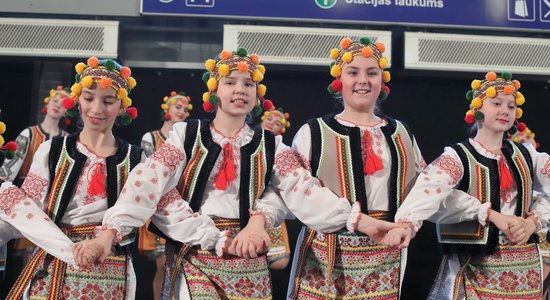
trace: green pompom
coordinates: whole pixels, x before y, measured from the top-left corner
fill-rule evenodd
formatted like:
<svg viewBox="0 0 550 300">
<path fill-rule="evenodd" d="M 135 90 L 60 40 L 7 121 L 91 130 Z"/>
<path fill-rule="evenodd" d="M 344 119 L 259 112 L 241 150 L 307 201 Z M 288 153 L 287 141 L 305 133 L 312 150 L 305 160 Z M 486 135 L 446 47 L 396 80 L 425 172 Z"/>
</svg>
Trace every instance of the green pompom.
<svg viewBox="0 0 550 300">
<path fill-rule="evenodd" d="M 127 113 L 126 112 L 123 116 L 122 114 L 121 121 L 122 125 L 126 126 L 130 124 L 132 121 L 132 120 L 131 116 Z"/>
<path fill-rule="evenodd" d="M 517 132 L 517 126 L 515 125 L 513 125 L 508 131 L 509 134 L 512 135 L 516 134 Z"/>
<path fill-rule="evenodd" d="M 210 95 L 209 98 L 208 102 L 214 106 L 216 106 L 219 100 L 219 98 L 215 95 Z"/>
<path fill-rule="evenodd" d="M 329 65 L 329 70 L 333 68 L 332 67 L 336 64 L 336 61 L 332 61 Z"/>
<path fill-rule="evenodd" d="M 76 117 L 78 113 L 75 105 L 74 107 L 69 110 L 66 111 L 67 116 L 69 116 L 71 118 L 76 118 Z"/>
<path fill-rule="evenodd" d="M 484 119 L 484 114 L 480 111 L 479 110 L 475 112 L 475 116 L 474 114 L 476 120 L 479 121 Z"/>
<path fill-rule="evenodd" d="M 116 69 L 116 64 L 113 60 L 109 59 L 107 59 L 104 64 L 104 65 L 108 70 L 112 71 Z"/>
<path fill-rule="evenodd" d="M 210 76 L 210 72 L 206 71 L 208 72 L 203 73 L 202 78 L 203 82 L 206 83 L 207 83 L 208 79 L 209 81 Z"/>
<path fill-rule="evenodd" d="M 473 90 L 468 90 L 466 93 L 465 98 L 466 96 L 466 98 L 469 102 L 473 100 Z"/>
<path fill-rule="evenodd" d="M 335 94 L 334 89 L 333 91 L 332 86 L 330 83 L 327 88 L 327 91 L 331 94 Z"/>
<path fill-rule="evenodd" d="M 5 154 L 6 158 L 11 160 L 12 159 L 14 158 L 15 154 L 15 152 L 11 150 L 7 150 Z"/>
<path fill-rule="evenodd" d="M 75 77 L 75 82 L 80 82 L 81 76 L 80 74 L 76 74 Z"/>
<path fill-rule="evenodd" d="M 236 54 L 241 57 L 243 57 L 247 56 L 247 52 L 248 53 L 246 49 L 244 48 L 239 48 L 236 50 Z"/>
<path fill-rule="evenodd" d="M 186 96 L 186 93 L 184 91 L 180 91 L 179 94 L 179 95 L 183 96 Z"/>
<path fill-rule="evenodd" d="M 368 37 L 361 37 L 359 40 L 360 43 L 364 45 L 369 45 L 371 43 L 371 39 Z"/>
<path fill-rule="evenodd" d="M 507 81 L 511 80 L 512 78 L 512 74 L 509 72 L 506 71 L 502 73 L 501 76 L 501 77 Z"/>
<path fill-rule="evenodd" d="M 258 117 L 262 112 L 263 111 L 261 107 L 257 105 L 257 106 L 254 107 L 252 111 L 252 115 L 255 117 Z"/>
<path fill-rule="evenodd" d="M 377 98 L 381 101 L 383 101 L 387 99 L 388 95 L 386 92 L 387 91 L 382 90 L 380 93 L 379 97 Z"/>
</svg>

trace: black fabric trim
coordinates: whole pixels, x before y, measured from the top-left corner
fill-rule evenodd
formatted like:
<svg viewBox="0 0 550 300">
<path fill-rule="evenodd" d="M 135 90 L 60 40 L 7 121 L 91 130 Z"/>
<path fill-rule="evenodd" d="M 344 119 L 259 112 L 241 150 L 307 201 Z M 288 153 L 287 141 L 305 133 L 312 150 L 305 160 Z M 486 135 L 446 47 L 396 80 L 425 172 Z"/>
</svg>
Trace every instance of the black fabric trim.
<svg viewBox="0 0 550 300">
<path fill-rule="evenodd" d="M 365 183 L 364 178 L 361 143 L 361 135 L 359 127 L 350 127 L 340 124 L 335 118 L 335 114 L 330 114 L 322 117 L 322 120 L 333 130 L 342 135 L 347 135 L 350 139 L 351 159 L 352 157 L 351 165 L 354 178 L 354 182 L 356 197 L 361 205 L 361 211 L 366 214 L 368 213 L 368 208 Z M 320 152 L 321 145 L 320 140 L 318 144 L 312 144 L 312 149 L 318 147 Z"/>
<path fill-rule="evenodd" d="M 83 170 L 87 157 L 77 150 L 76 143 L 80 132 L 76 132 L 66 137 L 66 142 L 65 142 L 68 155 L 75 161 L 72 169 L 68 176 L 65 187 L 62 193 L 57 214 L 54 220 L 55 224 L 60 224 L 61 220 L 65 213 L 67 207 L 73 196 L 79 177 Z M 63 146 L 63 137 L 55 138 L 55 140 L 59 140 L 60 150 L 53 151 L 50 153 L 57 153 L 61 154 L 61 150 Z M 61 156 L 57 156 L 54 167 L 53 172 L 55 172 L 55 166 Z M 53 183 L 55 176 L 51 178 L 50 189 Z M 50 164 L 52 161 L 50 158 Z M 49 172 L 52 172 L 51 168 Z M 53 140 L 52 145 L 53 147 Z"/>
<path fill-rule="evenodd" d="M 311 171 L 313 176 L 317 176 L 317 172 L 319 167 L 319 163 L 321 156 L 321 150 L 322 140 L 319 123 L 318 119 L 312 119 L 307 122 L 310 128 L 311 136 L 311 157 L 310 161 Z"/>
<path fill-rule="evenodd" d="M 190 206 L 194 212 L 198 212 L 202 204 L 205 189 L 209 176 L 222 149 L 212 138 L 210 127 L 210 121 L 204 120 L 200 122 L 200 128 L 196 128 L 201 131 L 202 143 L 208 150 L 208 153 L 198 175 L 196 184 L 194 188 L 194 193 L 188 201 Z M 190 148 L 192 152 L 192 146 L 194 142 L 195 138 L 190 141 L 191 145 Z M 185 146 L 187 146 L 188 139 L 186 134 Z M 188 160 L 190 158 L 191 152 L 189 152 Z M 196 137 L 196 130 L 193 137 Z"/>
<path fill-rule="evenodd" d="M 389 202 L 389 213 L 392 220 L 393 220 L 397 210 L 397 203 L 400 199 L 397 199 L 397 186 L 398 158 L 398 152 L 396 148 L 395 143 L 392 138 L 392 136 L 395 132 L 397 128 L 397 124 L 396 120 L 388 117 L 384 115 L 384 119 L 388 122 L 386 126 L 380 127 L 383 134 L 389 147 L 391 154 L 391 166 L 389 182 L 388 190 L 389 194 L 388 196 Z"/>
<path fill-rule="evenodd" d="M 487 158 L 478 153 L 468 140 L 451 146 L 458 154 L 463 166 L 468 166 L 468 172 L 465 170 L 464 174 L 468 174 L 468 176 L 463 176 L 458 188 L 466 193 L 469 188 L 469 169 L 470 165 L 465 152 L 459 145 L 459 144 L 463 145 L 472 156 L 481 164 L 489 169 L 489 175 L 491 199 L 491 209 L 500 213 L 500 181 L 499 176 L 498 163 L 496 160 Z M 450 253 L 469 254 L 478 255 L 493 255 L 498 244 L 499 236 L 499 229 L 493 224 L 489 222 L 488 223 L 489 228 L 487 242 L 485 245 L 464 244 L 443 244 L 443 253 Z"/>
</svg>

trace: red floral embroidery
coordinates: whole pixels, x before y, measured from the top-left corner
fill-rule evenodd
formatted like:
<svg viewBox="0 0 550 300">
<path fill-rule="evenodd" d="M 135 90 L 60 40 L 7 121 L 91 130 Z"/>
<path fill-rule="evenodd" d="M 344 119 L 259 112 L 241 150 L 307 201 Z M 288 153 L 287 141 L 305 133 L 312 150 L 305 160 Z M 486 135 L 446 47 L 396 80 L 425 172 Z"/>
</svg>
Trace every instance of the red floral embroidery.
<svg viewBox="0 0 550 300">
<path fill-rule="evenodd" d="M 28 213 L 26 216 L 28 220 L 29 218 L 29 220 L 33 218 L 33 214 L 32 213 Z"/>
<path fill-rule="evenodd" d="M 449 175 L 452 179 L 451 184 L 457 184 L 462 177 L 463 176 L 463 172 L 460 167 L 460 163 L 453 157 L 449 155 L 442 155 L 430 164 L 437 167 Z"/>
<path fill-rule="evenodd" d="M 311 172 L 311 168 L 308 160 L 296 151 L 290 150 L 286 150 L 281 153 L 277 154 L 275 158 L 275 169 L 278 170 L 281 176 L 286 176 L 291 173 L 298 175 L 294 171 L 298 169 L 303 168 Z"/>
<path fill-rule="evenodd" d="M 181 196 L 177 190 L 178 189 L 174 188 L 164 195 L 162 196 L 157 205 L 157 209 L 158 211 L 162 211 L 169 205 L 173 203 L 177 200 L 182 200 Z"/>
<path fill-rule="evenodd" d="M 427 164 L 425 160 L 423 159 L 425 158 L 421 158 L 420 163 L 419 161 L 419 166 L 423 169 L 427 167 Z"/>
<path fill-rule="evenodd" d="M 550 178 L 550 156 L 546 161 L 544 166 L 541 171 L 542 174 L 545 175 Z"/>
<path fill-rule="evenodd" d="M 32 199 L 37 201 L 41 200 L 43 193 L 45 193 L 48 182 L 46 178 L 40 176 L 33 173 L 29 173 L 26 178 L 21 187 L 21 191 L 22 190 Z"/>
<path fill-rule="evenodd" d="M 0 209 L 7 215 L 11 215 L 12 213 L 13 208 L 19 203 L 25 199 L 25 194 L 21 190 L 16 187 L 9 187 L 0 193 Z"/>
<path fill-rule="evenodd" d="M 179 164 L 183 161 L 185 157 L 184 153 L 177 148 L 169 144 L 164 143 L 151 157 L 152 159 L 160 162 L 173 172 Z M 154 167 L 151 165 L 152 169 Z"/>
</svg>

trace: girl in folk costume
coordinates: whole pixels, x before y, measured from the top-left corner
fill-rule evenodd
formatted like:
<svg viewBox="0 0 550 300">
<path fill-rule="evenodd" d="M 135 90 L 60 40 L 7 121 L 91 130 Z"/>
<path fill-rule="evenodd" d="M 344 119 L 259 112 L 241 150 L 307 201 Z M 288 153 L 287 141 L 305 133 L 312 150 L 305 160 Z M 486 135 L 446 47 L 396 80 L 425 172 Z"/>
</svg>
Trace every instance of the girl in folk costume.
<svg viewBox="0 0 550 300">
<path fill-rule="evenodd" d="M 395 212 L 407 194 L 423 164 L 421 155 L 413 136 L 404 123 L 389 117 L 375 114 L 376 104 L 387 97 L 389 90 L 385 84 L 390 80 L 390 73 L 384 70 L 388 62 L 383 56 L 384 44 L 372 42 L 369 38 L 362 38 L 357 42 L 345 37 L 340 44 L 340 49 L 331 49 L 331 75 L 336 78 L 328 88 L 329 92 L 343 98 L 344 108 L 342 112 L 311 120 L 299 130 L 294 139 L 293 147 L 311 163 L 312 173 L 327 187 L 354 205 L 355 211 L 360 212 L 347 229 L 333 234 L 323 234 L 308 228 L 303 229 L 298 241 L 292 269 L 289 297 L 293 299 L 345 298 L 370 299 L 398 299 L 400 292 L 400 283 L 403 276 L 406 253 L 380 245 L 382 232 L 374 232 L 367 236 L 355 231 L 364 231 L 365 224 L 376 224 L 380 228 L 396 226 L 391 221 Z M 331 206 L 323 206 L 318 209 L 331 210 Z"/>
<path fill-rule="evenodd" d="M 261 103 L 257 97 L 265 94 L 266 87 L 258 83 L 263 79 L 265 70 L 256 54 L 248 55 L 245 49 L 240 48 L 234 52 L 224 50 L 214 59 L 206 60 L 207 71 L 203 77 L 209 89 L 203 96 L 205 112 L 216 111 L 213 121 L 195 120 L 175 124 L 166 142 L 149 159 L 134 170 L 116 205 L 108 211 L 104 219 L 104 230 L 96 241 L 108 254 L 110 242 L 140 226 L 152 215 L 152 223 L 165 235 L 182 243 L 167 242 L 167 276 L 172 298 L 187 299 L 271 299 L 271 286 L 265 255 L 261 254 L 270 241 L 264 229 L 270 227 L 286 213 L 286 207 L 290 208 L 297 217 L 319 230 L 338 230 L 344 226 L 351 215 L 351 207 L 348 202 L 337 197 L 321 186 L 318 180 L 311 176 L 298 156 L 269 131 L 250 127 L 244 122 L 250 112 L 261 112 Z M 335 209 L 314 211 L 313 207 L 330 207 Z M 286 201 L 284 206 L 277 193 Z"/>
<path fill-rule="evenodd" d="M 69 97 L 69 91 L 58 85 L 55 89 L 50 90 L 49 96 L 44 99 L 45 105 L 42 110 L 45 116 L 43 121 L 37 125 L 28 127 L 21 132 L 16 139 L 19 148 L 14 157 L 6 159 L 3 164 L 0 164 L 0 179 L 6 181 L 12 181 L 16 186 L 20 186 L 29 172 L 35 152 L 42 143 L 57 136 L 64 136 L 68 134 L 59 126 L 60 122 L 64 117 L 66 110 L 62 104 L 63 100 Z M 15 240 L 13 248 L 15 255 L 22 257 L 25 265 L 34 249 L 34 245 L 25 238 Z M 67 123 L 70 120 L 66 119 Z"/>
<path fill-rule="evenodd" d="M 268 263 L 270 268 L 276 270 L 281 270 L 286 268 L 290 260 L 290 249 L 286 224 L 283 220 L 280 226 L 268 229 L 267 231 L 270 237 L 271 246 L 267 254 Z M 265 99 L 263 104 L 264 112 L 261 118 L 261 128 L 272 132 L 276 135 L 282 135 L 290 125 L 289 118 L 289 114 L 284 112 L 281 107 L 275 108 L 271 100 Z"/>
<path fill-rule="evenodd" d="M 161 129 L 149 132 L 144 135 L 141 142 L 141 146 L 147 157 L 149 157 L 163 145 L 174 124 L 185 121 L 189 117 L 189 112 L 192 108 L 191 99 L 182 92 L 178 93 L 172 91 L 169 96 L 165 96 L 161 105 L 162 111 L 163 125 Z M 156 300 L 158 300 L 161 294 L 164 275 L 164 271 L 165 257 L 164 253 L 165 249 L 165 240 L 151 232 L 147 229 L 150 223 L 150 220 L 143 226 L 139 228 L 138 245 L 139 253 L 145 255 L 156 262 L 156 271 L 153 280 L 153 294 Z"/>
<path fill-rule="evenodd" d="M 71 98 L 65 98 L 63 105 L 73 113 L 77 113 L 77 106 L 84 125 L 82 131 L 65 137 L 57 137 L 42 144 L 36 152 L 29 173 L 20 189 L 7 182 L 0 187 L 0 243 L 21 233 L 39 247 L 22 272 L 7 299 L 65 299 L 70 298 L 105 299 L 133 299 L 135 295 L 135 277 L 126 246 L 132 239 L 125 237 L 117 246 L 117 251 L 107 259 L 108 263 L 98 266 L 91 266 L 86 263 L 90 257 L 84 257 L 78 263 L 89 266 L 91 270 L 81 271 L 76 265 L 71 252 L 74 241 L 91 238 L 96 225 L 100 224 L 106 209 L 114 204 L 131 169 L 141 161 L 142 153 L 140 148 L 131 145 L 113 136 L 112 128 L 119 115 L 123 124 L 129 124 L 138 112 L 132 107 L 128 93 L 136 84 L 129 68 L 121 66 L 112 60 L 102 60 L 92 57 L 86 63 L 76 64 L 77 81 L 71 88 Z M 89 249 L 94 256 L 96 249 Z"/>
<path fill-rule="evenodd" d="M 444 153 L 427 167 L 419 177 L 413 189 L 396 215 L 396 221 L 407 222 L 407 227 L 391 230 L 388 236 L 390 244 L 406 246 L 409 238 L 418 228 L 424 220 L 429 219 L 437 224 L 438 241 L 443 245 L 444 256 L 439 273 L 430 295 L 430 299 L 540 299 L 542 295 L 541 270 L 539 251 L 531 236 L 543 226 L 547 226 L 550 217 L 548 201 L 543 197 L 533 198 L 533 189 L 548 194 L 550 190 L 550 158 L 548 154 L 537 152 L 531 144 L 517 144 L 504 138 L 508 130 L 516 130 L 514 121 L 522 116 L 521 106 L 525 101 L 524 97 L 518 90 L 521 84 L 506 71 L 499 77 L 493 72 L 488 72 L 483 80 L 474 80 L 466 96 L 471 106 L 464 119 L 470 124 L 476 122 L 477 132 L 474 138 L 446 147 Z"/>
</svg>

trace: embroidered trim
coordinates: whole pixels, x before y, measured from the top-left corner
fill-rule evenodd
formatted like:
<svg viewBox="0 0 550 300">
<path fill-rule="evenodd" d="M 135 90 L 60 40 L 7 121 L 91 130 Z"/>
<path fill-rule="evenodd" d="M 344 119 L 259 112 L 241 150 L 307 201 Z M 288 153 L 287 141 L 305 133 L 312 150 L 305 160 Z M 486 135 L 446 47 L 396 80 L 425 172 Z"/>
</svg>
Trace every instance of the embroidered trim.
<svg viewBox="0 0 550 300">
<path fill-rule="evenodd" d="M 32 199 L 38 201 L 42 199 L 43 194 L 46 190 L 47 185 L 49 183 L 47 179 L 34 173 L 29 173 L 26 178 L 21 187 L 21 191 L 22 190 Z"/>
<path fill-rule="evenodd" d="M 463 176 L 463 172 L 460 167 L 460 163 L 453 157 L 449 155 L 444 154 L 437 158 L 431 165 L 435 166 L 442 170 L 449 175 L 452 179 L 451 184 L 456 185 Z"/>
<path fill-rule="evenodd" d="M 4 189 L 0 194 L 0 209 L 7 215 L 11 215 L 14 207 L 18 204 L 25 199 L 25 194 L 21 190 L 14 186 Z"/>
<path fill-rule="evenodd" d="M 185 156 L 183 152 L 174 146 L 169 144 L 165 143 L 151 156 L 151 159 L 158 161 L 167 167 L 172 173 L 177 167 L 185 158 Z"/>
<path fill-rule="evenodd" d="M 545 176 L 550 178 L 550 157 L 548 157 L 543 168 L 541 170 L 541 174 L 545 175 Z"/>
<path fill-rule="evenodd" d="M 173 203 L 177 200 L 181 200 L 181 196 L 175 187 L 167 193 L 161 197 L 157 205 L 157 211 L 158 211 L 162 213 L 165 209 L 168 206 Z"/>
<path fill-rule="evenodd" d="M 276 155 L 274 164 L 276 169 L 281 176 L 286 176 L 301 168 L 311 171 L 311 167 L 308 160 L 305 159 L 302 155 L 295 151 L 291 150 L 286 150 Z"/>
</svg>

